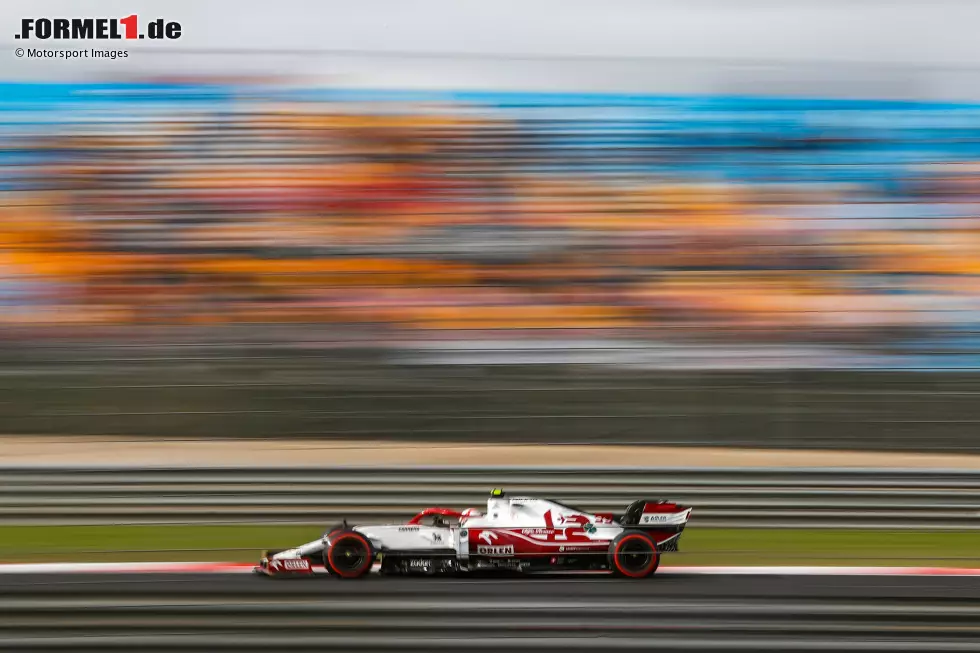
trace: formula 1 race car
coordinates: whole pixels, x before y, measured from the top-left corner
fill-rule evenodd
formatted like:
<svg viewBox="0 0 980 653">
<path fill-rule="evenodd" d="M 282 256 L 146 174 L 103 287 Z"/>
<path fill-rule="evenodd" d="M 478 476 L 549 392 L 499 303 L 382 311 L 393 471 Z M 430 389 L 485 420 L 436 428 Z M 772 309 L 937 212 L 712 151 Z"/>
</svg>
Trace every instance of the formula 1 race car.
<svg viewBox="0 0 980 653">
<path fill-rule="evenodd" d="M 677 551 L 679 540 L 693 509 L 665 501 L 637 499 L 620 516 L 612 513 L 588 513 L 553 500 L 525 497 L 507 497 L 502 490 L 494 489 L 487 503 L 486 513 L 471 508 L 462 512 L 444 508 L 427 508 L 404 524 L 361 526 L 338 525 L 327 530 L 322 538 L 292 549 L 266 553 L 253 571 L 270 576 L 306 575 L 322 570 L 338 578 L 352 579 L 366 576 L 378 561 L 381 574 L 413 574 L 428 575 L 488 571 L 529 572 L 571 570 L 606 570 L 628 578 L 647 578 L 658 569 L 661 553 Z"/>
</svg>

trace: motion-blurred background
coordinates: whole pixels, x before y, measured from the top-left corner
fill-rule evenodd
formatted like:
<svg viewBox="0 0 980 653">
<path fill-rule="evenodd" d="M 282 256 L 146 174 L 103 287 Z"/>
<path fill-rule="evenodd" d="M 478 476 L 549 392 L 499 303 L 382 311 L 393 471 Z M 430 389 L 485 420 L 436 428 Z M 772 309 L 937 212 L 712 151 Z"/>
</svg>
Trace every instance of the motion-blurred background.
<svg viewBox="0 0 980 653">
<path fill-rule="evenodd" d="M 10 433 L 389 437 L 902 448 L 973 449 L 978 310 L 979 79 L 968 24 L 975 8 L 964 2 L 918 3 L 620 2 L 614 10 L 583 2 L 508 7 L 432 2 L 370 4 L 357 8 L 305 2 L 233 13 L 223 4 L 169 3 L 164 13 L 185 25 L 182 40 L 136 47 L 121 61 L 6 59 L 0 104 L 3 174 L 0 178 L 0 329 L 6 401 L 0 403 L 0 424 Z M 3 9 L 12 30 L 38 7 L 14 3 Z M 125 11 L 163 12 L 164 6 L 144 2 Z M 72 5 L 48 3 L 53 16 Z"/>
</svg>

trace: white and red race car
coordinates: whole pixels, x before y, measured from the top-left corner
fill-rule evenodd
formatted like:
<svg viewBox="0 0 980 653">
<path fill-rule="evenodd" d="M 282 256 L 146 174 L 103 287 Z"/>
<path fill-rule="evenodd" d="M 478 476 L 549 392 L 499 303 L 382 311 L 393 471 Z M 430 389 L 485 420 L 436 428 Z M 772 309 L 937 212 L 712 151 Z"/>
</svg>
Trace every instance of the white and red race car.
<svg viewBox="0 0 980 653">
<path fill-rule="evenodd" d="M 588 513 L 553 500 L 520 496 L 510 497 L 495 488 L 487 502 L 486 513 L 473 508 L 463 511 L 428 507 L 404 524 L 357 526 L 339 525 L 328 530 L 321 539 L 291 549 L 266 553 L 254 571 L 271 577 L 310 574 L 322 570 L 338 578 L 360 578 L 371 572 L 377 562 L 381 574 L 433 574 L 490 571 L 529 572 L 571 570 L 607 570 L 624 577 L 643 578 L 652 575 L 659 566 L 661 553 L 675 551 L 693 509 L 665 501 L 639 500 L 630 504 L 621 516 L 610 513 Z"/>
</svg>

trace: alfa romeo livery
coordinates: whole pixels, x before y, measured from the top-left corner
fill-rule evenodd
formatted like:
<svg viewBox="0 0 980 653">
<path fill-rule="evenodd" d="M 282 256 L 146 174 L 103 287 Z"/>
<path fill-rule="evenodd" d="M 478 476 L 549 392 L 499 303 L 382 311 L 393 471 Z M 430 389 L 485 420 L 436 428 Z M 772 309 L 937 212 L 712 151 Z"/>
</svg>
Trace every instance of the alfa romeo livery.
<svg viewBox="0 0 980 653">
<path fill-rule="evenodd" d="M 553 500 L 522 496 L 510 497 L 496 488 L 488 500 L 485 512 L 472 508 L 462 511 L 443 508 L 427 508 L 404 524 L 361 526 L 338 525 L 327 530 L 322 538 L 292 549 L 267 552 L 255 568 L 256 573 L 272 576 L 308 574 L 323 570 L 335 577 L 349 579 L 366 576 L 377 564 L 381 574 L 416 574 L 427 575 L 486 571 L 523 572 L 574 570 L 607 570 L 624 577 L 643 578 L 652 575 L 659 566 L 661 553 L 677 551 L 679 540 L 693 509 L 662 500 L 636 500 L 621 514 L 589 513 Z"/>
</svg>

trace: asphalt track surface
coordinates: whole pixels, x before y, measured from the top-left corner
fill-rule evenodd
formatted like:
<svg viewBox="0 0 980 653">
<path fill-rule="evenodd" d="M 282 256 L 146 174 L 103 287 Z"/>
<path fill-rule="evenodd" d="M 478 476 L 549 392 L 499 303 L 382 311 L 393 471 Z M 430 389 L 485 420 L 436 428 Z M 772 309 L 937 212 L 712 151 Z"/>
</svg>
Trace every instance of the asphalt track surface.
<svg viewBox="0 0 980 653">
<path fill-rule="evenodd" d="M 245 573 L 88 573 L 17 573 L 0 575 L 0 651 L 139 651 L 154 653 L 221 651 L 364 652 L 465 650 L 502 652 L 650 650 L 721 651 L 980 651 L 980 577 L 831 575 L 731 575 L 665 574 L 639 582 L 599 575 L 540 576 L 521 578 L 370 578 L 344 582 L 327 577 L 269 579 Z"/>
</svg>

